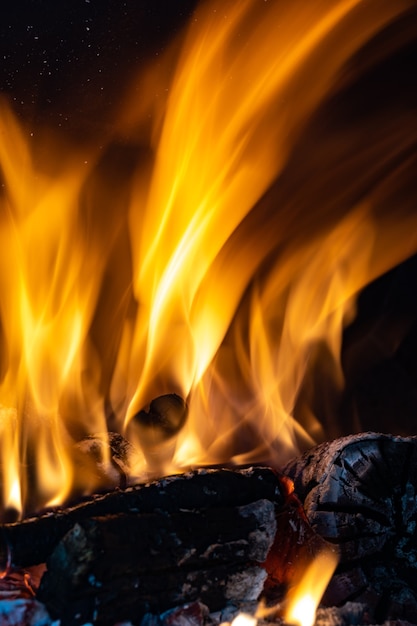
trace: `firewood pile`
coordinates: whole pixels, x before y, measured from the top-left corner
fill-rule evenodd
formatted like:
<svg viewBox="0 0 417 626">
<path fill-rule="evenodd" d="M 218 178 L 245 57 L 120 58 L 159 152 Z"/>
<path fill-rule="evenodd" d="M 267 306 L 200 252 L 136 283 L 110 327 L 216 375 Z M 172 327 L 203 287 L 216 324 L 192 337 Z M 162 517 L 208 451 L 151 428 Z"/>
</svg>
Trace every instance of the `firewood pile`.
<svg viewBox="0 0 417 626">
<path fill-rule="evenodd" d="M 319 445 L 287 464 L 281 474 L 267 467 L 201 469 L 140 485 L 124 487 L 82 499 L 78 503 L 17 522 L 2 524 L 0 554 L 5 572 L 0 584 L 0 625 L 47 626 L 59 618 L 61 626 L 77 626 L 87 623 L 108 626 L 123 622 L 144 626 L 197 626 L 221 624 L 243 607 L 255 607 L 261 598 L 267 605 L 281 602 L 292 583 L 297 564 L 307 562 L 327 544 L 339 553 L 339 566 L 328 587 L 322 605 L 317 617 L 317 624 L 379 624 L 401 620 L 417 624 L 417 439 L 366 432 Z M 280 624 L 279 612 L 273 619 Z"/>
</svg>

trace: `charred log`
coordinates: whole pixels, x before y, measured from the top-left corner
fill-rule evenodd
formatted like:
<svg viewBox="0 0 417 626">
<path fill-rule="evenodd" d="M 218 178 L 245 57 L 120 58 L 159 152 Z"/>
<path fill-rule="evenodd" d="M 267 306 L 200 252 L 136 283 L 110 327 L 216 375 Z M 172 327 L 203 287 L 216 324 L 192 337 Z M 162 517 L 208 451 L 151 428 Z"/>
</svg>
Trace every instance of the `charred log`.
<svg viewBox="0 0 417 626">
<path fill-rule="evenodd" d="M 92 619 L 98 624 L 111 624 L 120 619 L 138 621 L 147 612 L 160 612 L 187 602 L 201 601 L 215 610 L 221 608 L 229 601 L 237 602 L 255 600 L 261 593 L 267 574 L 262 565 L 274 541 L 276 531 L 275 504 L 268 500 L 259 500 L 240 507 L 222 507 L 197 511 L 182 511 L 170 514 L 160 511 L 147 515 L 133 514 L 89 519 L 75 525 L 59 544 L 48 561 L 48 570 L 42 580 L 38 596 L 45 603 L 53 617 L 60 617 L 63 625 L 81 624 Z"/>
<path fill-rule="evenodd" d="M 47 571 L 42 580 L 38 596 L 46 605 L 52 616 L 60 618 L 63 626 L 76 626 L 90 620 L 105 626 L 123 618 L 137 624 L 145 614 L 157 614 L 189 602 L 201 602 L 214 611 L 222 609 L 227 603 L 254 602 L 261 594 L 269 600 L 280 601 L 299 561 L 305 562 L 323 548 L 323 540 L 311 530 L 298 500 L 291 491 L 290 481 L 264 468 L 237 471 L 213 470 L 158 481 L 159 490 L 167 483 L 181 484 L 184 490 L 181 498 L 169 503 L 167 508 L 155 507 L 150 511 L 122 512 L 116 515 L 96 516 L 80 520 L 60 541 L 47 562 Z M 232 493 L 229 489 L 240 484 L 234 480 L 227 486 L 230 476 L 243 475 L 259 481 L 259 490 L 251 479 L 249 491 L 243 481 L 240 486 L 252 500 L 246 504 L 240 504 L 243 494 Z M 188 491 L 198 488 L 202 489 L 194 499 Z M 222 483 L 207 482 L 214 474 Z M 260 490 L 268 496 L 258 500 Z M 165 496 L 158 504 L 166 505 Z M 263 485 L 264 478 L 269 486 Z"/>
<path fill-rule="evenodd" d="M 144 447 L 153 446 L 158 445 L 177 434 L 185 424 L 188 414 L 188 407 L 185 401 L 181 397 L 176 394 L 167 394 L 153 399 L 148 407 L 141 410 L 133 416 L 128 425 L 128 433 L 133 429 Z"/>
<path fill-rule="evenodd" d="M 26 566 L 45 562 L 62 537 L 77 523 L 90 518 L 123 513 L 135 513 L 148 514 L 160 509 L 171 515 L 181 509 L 189 510 L 198 510 L 225 505 L 232 507 L 245 505 L 260 499 L 267 499 L 282 507 L 285 501 L 287 488 L 285 481 L 269 468 L 256 467 L 236 471 L 225 469 L 201 469 L 181 475 L 166 478 L 149 483 L 86 498 L 75 506 L 55 509 L 37 517 L 29 518 L 18 523 L 2 524 L 0 536 L 4 553 L 6 545 L 10 552 L 14 566 Z"/>
<path fill-rule="evenodd" d="M 329 604 L 342 604 L 349 600 L 367 603 L 378 622 L 388 619 L 406 619 L 417 622 L 417 437 L 406 438 L 374 433 L 366 433 L 340 439 L 319 445 L 288 464 L 284 470 L 294 481 L 296 494 L 302 499 L 307 517 L 313 529 L 325 539 L 337 545 L 340 555 L 340 565 L 323 599 Z"/>
</svg>

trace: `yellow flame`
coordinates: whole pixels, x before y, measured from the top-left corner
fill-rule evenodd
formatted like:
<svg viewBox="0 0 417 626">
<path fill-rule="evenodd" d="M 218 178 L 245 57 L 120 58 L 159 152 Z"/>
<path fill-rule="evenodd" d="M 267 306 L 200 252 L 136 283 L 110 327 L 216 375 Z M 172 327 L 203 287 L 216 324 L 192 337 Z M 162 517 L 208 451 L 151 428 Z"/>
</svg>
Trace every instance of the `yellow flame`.
<svg viewBox="0 0 417 626">
<path fill-rule="evenodd" d="M 323 351 L 336 390 L 344 383 L 339 361 L 343 327 L 354 316 L 356 295 L 370 281 L 417 250 L 417 216 L 410 209 L 411 167 L 404 156 L 416 137 L 414 126 L 374 113 L 380 129 L 370 142 L 362 139 L 363 121 L 354 132 L 333 126 L 324 114 L 330 100 L 361 67 L 356 54 L 409 6 L 408 0 L 325 0 L 259 3 L 254 0 L 232 3 L 204 2 L 184 35 L 168 49 L 164 59 L 137 78 L 113 125 L 92 147 L 74 146 L 53 134 L 28 141 L 28 131 L 4 102 L 0 103 L 0 404 L 0 480 L 3 506 L 27 512 L 66 500 L 74 487 L 86 493 L 102 483 L 93 464 L 78 464 L 73 445 L 85 436 L 113 429 L 127 433 L 141 450 L 135 457 L 134 477 L 177 471 L 191 464 L 264 461 L 278 466 L 301 447 L 325 436 L 322 425 L 307 405 L 295 415 L 296 402 L 312 367 Z M 134 417 L 153 397 L 169 392 L 181 393 L 189 401 L 189 417 L 182 431 L 156 450 L 146 450 Z M 119 166 L 118 151 L 122 142 L 133 155 L 129 167 Z"/>
<path fill-rule="evenodd" d="M 241 611 L 230 623 L 223 623 L 222 626 L 256 626 L 258 619 L 271 617 L 278 614 L 282 615 L 286 624 L 297 626 L 314 626 L 317 608 L 338 563 L 338 555 L 329 548 L 323 550 L 309 563 L 299 563 L 297 569 L 298 573 L 295 577 L 292 585 L 283 603 L 285 607 L 284 612 L 281 605 L 267 607 L 261 602 L 254 616 Z"/>
<path fill-rule="evenodd" d="M 316 610 L 337 565 L 338 559 L 335 553 L 327 549 L 317 556 L 306 568 L 296 586 L 290 591 L 286 600 L 287 606 L 285 613 L 285 621 L 289 624 L 293 624 L 299 626 L 312 626 L 315 622 Z"/>
<path fill-rule="evenodd" d="M 297 2 L 256 13 L 256 4 L 247 0 L 231 7 L 224 18 L 217 17 L 217 3 L 209 4 L 190 30 L 172 83 L 157 147 L 157 154 L 144 219 L 133 200 L 131 211 L 135 295 L 143 306 L 145 319 L 139 316 L 133 347 L 131 368 L 141 370 L 140 379 L 128 408 L 127 420 L 155 393 L 154 378 L 161 378 L 175 385 L 187 396 L 206 371 L 226 332 L 242 294 L 260 261 L 270 246 L 277 244 L 284 233 L 276 233 L 273 241 L 264 241 L 245 263 L 225 263 L 237 253 L 232 247 L 231 237 L 272 181 L 283 168 L 291 143 L 330 85 L 343 63 L 393 12 L 388 6 L 371 16 L 361 11 L 352 18 L 362 3 L 358 0 L 315 3 L 312 10 Z M 342 37 L 334 54 L 328 54 L 328 38 L 333 41 L 340 29 Z M 290 26 L 277 33 L 270 25 L 276 20 Z M 321 66 L 319 72 L 311 72 L 314 61 Z M 303 97 L 293 101 L 300 89 Z"/>
<path fill-rule="evenodd" d="M 86 175 L 85 167 L 75 162 L 63 165 L 65 171 L 56 173 L 51 177 L 34 167 L 34 158 L 25 142 L 24 133 L 9 110 L 2 104 L 0 118 L 2 137 L 0 160 L 6 191 L 1 201 L 0 266 L 2 293 L 0 308 L 4 344 L 2 355 L 4 372 L 0 385 L 0 398 L 7 408 L 1 411 L 2 431 L 12 432 L 5 417 L 8 412 L 14 412 L 13 441 L 8 450 L 3 446 L 3 497 L 6 506 L 21 508 L 20 497 L 30 489 L 36 493 L 36 507 L 62 502 L 71 490 L 73 470 L 71 442 L 67 429 L 71 421 L 65 406 L 66 399 L 78 394 L 85 365 L 83 357 L 89 324 L 93 315 L 96 295 L 100 285 L 100 255 L 92 260 L 90 251 L 76 243 L 80 236 L 76 226 L 80 190 Z M 103 430 L 104 418 L 97 413 L 93 416 L 84 401 L 83 408 L 89 428 Z M 80 416 L 74 415 L 71 422 L 75 425 Z M 6 476 L 13 472 L 13 481 Z"/>
<path fill-rule="evenodd" d="M 1 457 L 8 461 L 3 468 L 3 474 L 2 478 L 4 487 L 4 491 L 3 498 L 5 507 L 21 513 L 22 507 L 22 497 L 20 479 L 20 470 L 18 465 L 19 451 L 19 441 L 17 423 L 17 413 L 15 409 L 11 409 L 0 405 L 0 427 Z"/>
</svg>

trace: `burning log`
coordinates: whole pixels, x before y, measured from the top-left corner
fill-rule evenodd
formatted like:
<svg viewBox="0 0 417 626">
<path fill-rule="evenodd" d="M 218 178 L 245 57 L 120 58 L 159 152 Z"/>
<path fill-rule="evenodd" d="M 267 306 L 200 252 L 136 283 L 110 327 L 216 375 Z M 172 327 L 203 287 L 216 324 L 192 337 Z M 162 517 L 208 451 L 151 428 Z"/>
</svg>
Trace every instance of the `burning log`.
<svg viewBox="0 0 417 626">
<path fill-rule="evenodd" d="M 312 532 L 303 515 L 298 501 L 290 491 L 289 481 L 268 468 L 249 468 L 242 470 L 201 470 L 184 475 L 167 478 L 139 488 L 143 493 L 141 504 L 114 514 L 90 507 L 90 514 L 79 519 L 57 544 L 49 559 L 38 593 L 38 599 L 45 603 L 52 616 L 60 618 L 63 626 L 75 626 L 91 620 L 96 624 L 107 626 L 123 619 L 137 623 L 146 614 L 156 614 L 192 602 L 200 602 L 216 612 L 229 603 L 255 602 L 263 592 L 270 598 L 281 599 L 299 556 L 306 560 L 323 547 L 323 541 Z"/>
<path fill-rule="evenodd" d="M 127 514 L 134 513 L 148 514 L 160 509 L 171 515 L 180 509 L 197 510 L 219 506 L 226 503 L 230 506 L 243 506 L 259 499 L 267 499 L 279 506 L 284 506 L 287 487 L 284 481 L 279 478 L 278 474 L 267 468 L 256 467 L 235 471 L 224 469 L 200 469 L 181 475 L 169 477 L 149 483 L 112 491 L 108 493 L 90 496 L 74 506 L 54 509 L 38 516 L 29 518 L 17 523 L 5 524 L 0 527 L 4 553 L 7 545 L 14 566 L 25 566 L 45 562 L 62 537 L 77 523 L 90 518 L 123 513 Z"/>
<path fill-rule="evenodd" d="M 67 511 L 54 512 L 38 519 L 7 526 L 9 537 L 29 524 L 37 530 L 58 522 L 62 530 L 69 522 L 72 528 L 60 539 L 47 562 L 47 571 L 41 581 L 38 597 L 47 607 L 53 617 L 60 617 L 63 626 L 71 626 L 91 620 L 98 624 L 111 624 L 123 619 L 136 621 L 147 613 L 157 613 L 190 602 L 198 601 L 208 605 L 211 610 L 221 609 L 229 602 L 254 601 L 261 594 L 268 574 L 264 563 L 275 541 L 278 522 L 282 525 L 282 512 L 288 508 L 288 482 L 268 468 L 250 468 L 242 470 L 207 469 L 167 478 L 145 485 L 97 497 Z M 294 508 L 289 506 L 293 521 Z"/>
<path fill-rule="evenodd" d="M 262 566 L 272 545 L 276 533 L 275 504 L 265 499 L 240 507 L 222 507 L 196 511 L 180 511 L 176 513 L 161 511 L 150 514 L 123 514 L 89 519 L 75 525 L 59 544 L 48 561 L 48 569 L 42 580 L 38 596 L 45 604 L 53 617 L 60 617 L 63 625 L 82 624 L 93 619 L 98 624 L 112 624 L 121 619 L 137 619 L 149 612 L 161 612 L 183 603 L 198 600 L 216 610 L 222 608 L 229 602 L 256 600 L 262 591 L 267 574 Z"/>
<path fill-rule="evenodd" d="M 304 504 L 306 515 L 313 529 L 325 539 L 337 545 L 340 553 L 340 565 L 324 597 L 326 604 L 342 604 L 349 600 L 366 603 L 379 623 L 387 619 L 406 619 L 417 623 L 417 438 L 408 438 L 372 433 L 366 433 L 347 437 L 319 445 L 288 464 L 284 470 L 294 481 L 296 492 Z"/>
</svg>

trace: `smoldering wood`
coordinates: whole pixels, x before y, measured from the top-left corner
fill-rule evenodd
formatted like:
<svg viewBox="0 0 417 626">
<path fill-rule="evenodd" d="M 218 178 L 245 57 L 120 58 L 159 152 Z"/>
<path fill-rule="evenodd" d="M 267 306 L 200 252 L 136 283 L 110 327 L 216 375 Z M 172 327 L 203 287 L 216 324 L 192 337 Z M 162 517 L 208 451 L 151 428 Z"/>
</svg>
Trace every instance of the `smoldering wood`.
<svg viewBox="0 0 417 626">
<path fill-rule="evenodd" d="M 286 496 L 287 486 L 277 473 L 269 468 L 259 467 L 252 467 L 238 470 L 220 469 L 200 469 L 180 475 L 169 477 L 124 489 L 117 489 L 108 493 L 90 496 L 73 506 L 54 509 L 36 517 L 29 518 L 18 523 L 4 524 L 0 527 L 0 542 L 10 550 L 13 564 L 17 566 L 28 566 L 45 562 L 62 537 L 78 522 L 89 518 L 124 513 L 151 513 L 158 509 L 170 514 L 182 509 L 195 510 L 221 506 L 226 503 L 231 506 L 242 506 L 259 499 L 266 499 L 272 501 L 278 506 L 282 506 Z"/>
<path fill-rule="evenodd" d="M 274 541 L 276 532 L 276 504 L 270 500 L 262 499 L 243 506 L 206 509 L 169 513 L 160 510 L 150 514 L 124 514 L 89 519 L 76 524 L 57 546 L 47 563 L 47 571 L 42 580 L 37 597 L 45 603 L 52 616 L 61 618 L 63 626 L 83 623 L 93 619 L 98 624 L 111 624 L 120 619 L 137 620 L 147 612 L 160 612 L 187 602 L 200 601 L 216 610 L 231 601 L 236 602 L 256 600 L 262 590 L 267 574 L 262 565 Z"/>
<path fill-rule="evenodd" d="M 417 438 L 396 436 L 376 433 L 362 433 L 319 445 L 288 464 L 283 471 L 294 480 L 295 490 L 302 501 L 308 519 L 313 529 L 328 541 L 336 545 L 340 554 L 340 565 L 327 590 L 324 599 L 327 604 L 342 604 L 349 600 L 366 602 L 378 623 L 387 619 L 406 619 L 417 623 Z"/>
<path fill-rule="evenodd" d="M 333 546 L 324 540 L 321 536 L 314 532 L 307 520 L 300 502 L 294 493 L 287 495 L 286 505 L 276 512 L 277 530 L 273 546 L 268 555 L 265 565 L 268 575 L 264 588 L 264 599 L 272 606 L 282 601 L 282 589 L 292 585 L 294 581 L 299 579 L 300 573 L 304 570 L 305 566 L 313 561 L 316 556 L 325 550 L 332 550 Z"/>
</svg>

